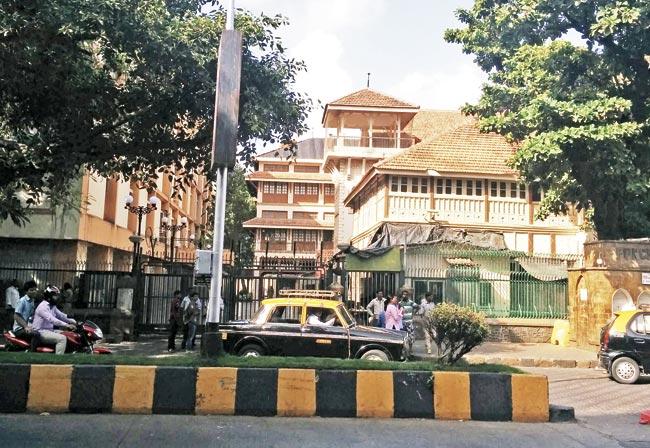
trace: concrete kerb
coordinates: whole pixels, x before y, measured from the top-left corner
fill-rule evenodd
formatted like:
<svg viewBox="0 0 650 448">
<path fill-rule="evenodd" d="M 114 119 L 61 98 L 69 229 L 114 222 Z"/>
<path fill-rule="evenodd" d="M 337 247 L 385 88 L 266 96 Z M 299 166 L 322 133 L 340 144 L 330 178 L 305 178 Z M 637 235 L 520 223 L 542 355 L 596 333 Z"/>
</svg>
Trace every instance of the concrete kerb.
<svg viewBox="0 0 650 448">
<path fill-rule="evenodd" d="M 403 371 L 347 371 L 306 369 L 133 366 L 38 365 L 0 364 L 0 412 L 26 412 L 120 413 L 256 415 L 311 417 L 416 418 L 529 422 L 549 422 L 548 381 L 545 376 L 494 373 Z M 57 387 L 50 387 L 53 379 L 57 382 Z"/>
</svg>

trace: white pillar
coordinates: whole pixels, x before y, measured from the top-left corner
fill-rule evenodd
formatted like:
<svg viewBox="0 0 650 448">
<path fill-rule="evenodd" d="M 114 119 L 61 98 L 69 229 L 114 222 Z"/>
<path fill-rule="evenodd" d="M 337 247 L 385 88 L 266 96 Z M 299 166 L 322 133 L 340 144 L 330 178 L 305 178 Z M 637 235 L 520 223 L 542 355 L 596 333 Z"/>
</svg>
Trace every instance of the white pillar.
<svg viewBox="0 0 650 448">
<path fill-rule="evenodd" d="M 368 131 L 369 141 L 369 147 L 372 148 L 373 148 L 373 117 L 370 117 L 369 120 L 369 127 Z"/>
<path fill-rule="evenodd" d="M 400 148 L 401 146 L 401 118 L 398 114 L 397 119 L 397 129 L 396 144 L 396 148 Z"/>
</svg>

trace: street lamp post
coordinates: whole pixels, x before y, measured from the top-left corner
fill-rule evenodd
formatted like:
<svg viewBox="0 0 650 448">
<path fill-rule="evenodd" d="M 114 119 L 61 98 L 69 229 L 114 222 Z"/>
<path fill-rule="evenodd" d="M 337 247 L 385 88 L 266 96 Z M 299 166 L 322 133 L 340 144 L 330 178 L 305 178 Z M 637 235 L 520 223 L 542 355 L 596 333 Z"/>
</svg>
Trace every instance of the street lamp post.
<svg viewBox="0 0 650 448">
<path fill-rule="evenodd" d="M 171 231 L 170 260 L 174 263 L 175 256 L 174 252 L 175 244 L 175 239 L 176 233 L 186 227 L 187 227 L 188 221 L 187 217 L 184 216 L 180 218 L 179 222 L 176 224 L 173 223 L 173 218 L 169 218 L 168 216 L 163 216 L 161 220 L 161 228 L 166 231 Z M 191 235 L 189 240 L 193 240 L 193 235 Z"/>
<path fill-rule="evenodd" d="M 137 233 L 129 237 L 129 239 L 133 244 L 133 260 L 132 271 L 133 273 L 137 272 L 139 265 L 140 246 L 143 239 L 141 233 L 142 217 L 157 209 L 161 201 L 155 196 L 150 197 L 146 205 L 133 205 L 134 198 L 131 191 L 124 200 L 125 207 L 129 212 L 137 215 L 138 220 Z"/>
</svg>

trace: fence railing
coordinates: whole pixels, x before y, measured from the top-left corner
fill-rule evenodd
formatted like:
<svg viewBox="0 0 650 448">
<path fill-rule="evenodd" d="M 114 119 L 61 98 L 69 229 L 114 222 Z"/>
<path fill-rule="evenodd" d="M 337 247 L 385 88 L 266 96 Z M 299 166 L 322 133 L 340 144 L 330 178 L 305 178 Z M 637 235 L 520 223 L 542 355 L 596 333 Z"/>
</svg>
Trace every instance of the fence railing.
<svg viewBox="0 0 650 448">
<path fill-rule="evenodd" d="M 385 295 L 396 294 L 405 283 L 413 289 L 415 301 L 420 301 L 425 293 L 431 293 L 436 302 L 450 302 L 469 307 L 495 318 L 540 318 L 549 319 L 566 318 L 568 314 L 568 267 L 579 264 L 582 258 L 575 255 L 529 255 L 522 252 L 486 250 L 457 245 L 424 245 L 408 248 L 404 257 L 403 275 L 395 272 L 353 272 L 349 274 L 347 291 L 350 299 L 362 307 L 381 289 Z"/>
<path fill-rule="evenodd" d="M 415 144 L 415 139 L 411 137 L 402 137 L 398 138 L 394 137 L 378 137 L 342 136 L 337 137 L 327 137 L 325 140 L 325 149 L 331 150 L 337 147 L 357 147 L 366 148 L 389 149 L 395 148 L 400 149 L 408 148 L 414 144 Z"/>
</svg>

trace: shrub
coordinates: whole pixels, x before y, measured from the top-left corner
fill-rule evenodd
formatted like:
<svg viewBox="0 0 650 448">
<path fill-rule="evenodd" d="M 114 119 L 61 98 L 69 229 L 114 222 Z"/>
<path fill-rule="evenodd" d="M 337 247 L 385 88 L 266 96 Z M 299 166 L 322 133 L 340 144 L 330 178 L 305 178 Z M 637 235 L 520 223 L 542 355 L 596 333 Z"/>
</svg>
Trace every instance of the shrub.
<svg viewBox="0 0 650 448">
<path fill-rule="evenodd" d="M 444 363 L 453 364 L 474 348 L 482 343 L 488 334 L 488 327 L 483 314 L 466 307 L 461 307 L 452 303 L 441 303 L 424 315 L 424 328 L 431 336 L 438 348 L 440 362 Z"/>
</svg>

